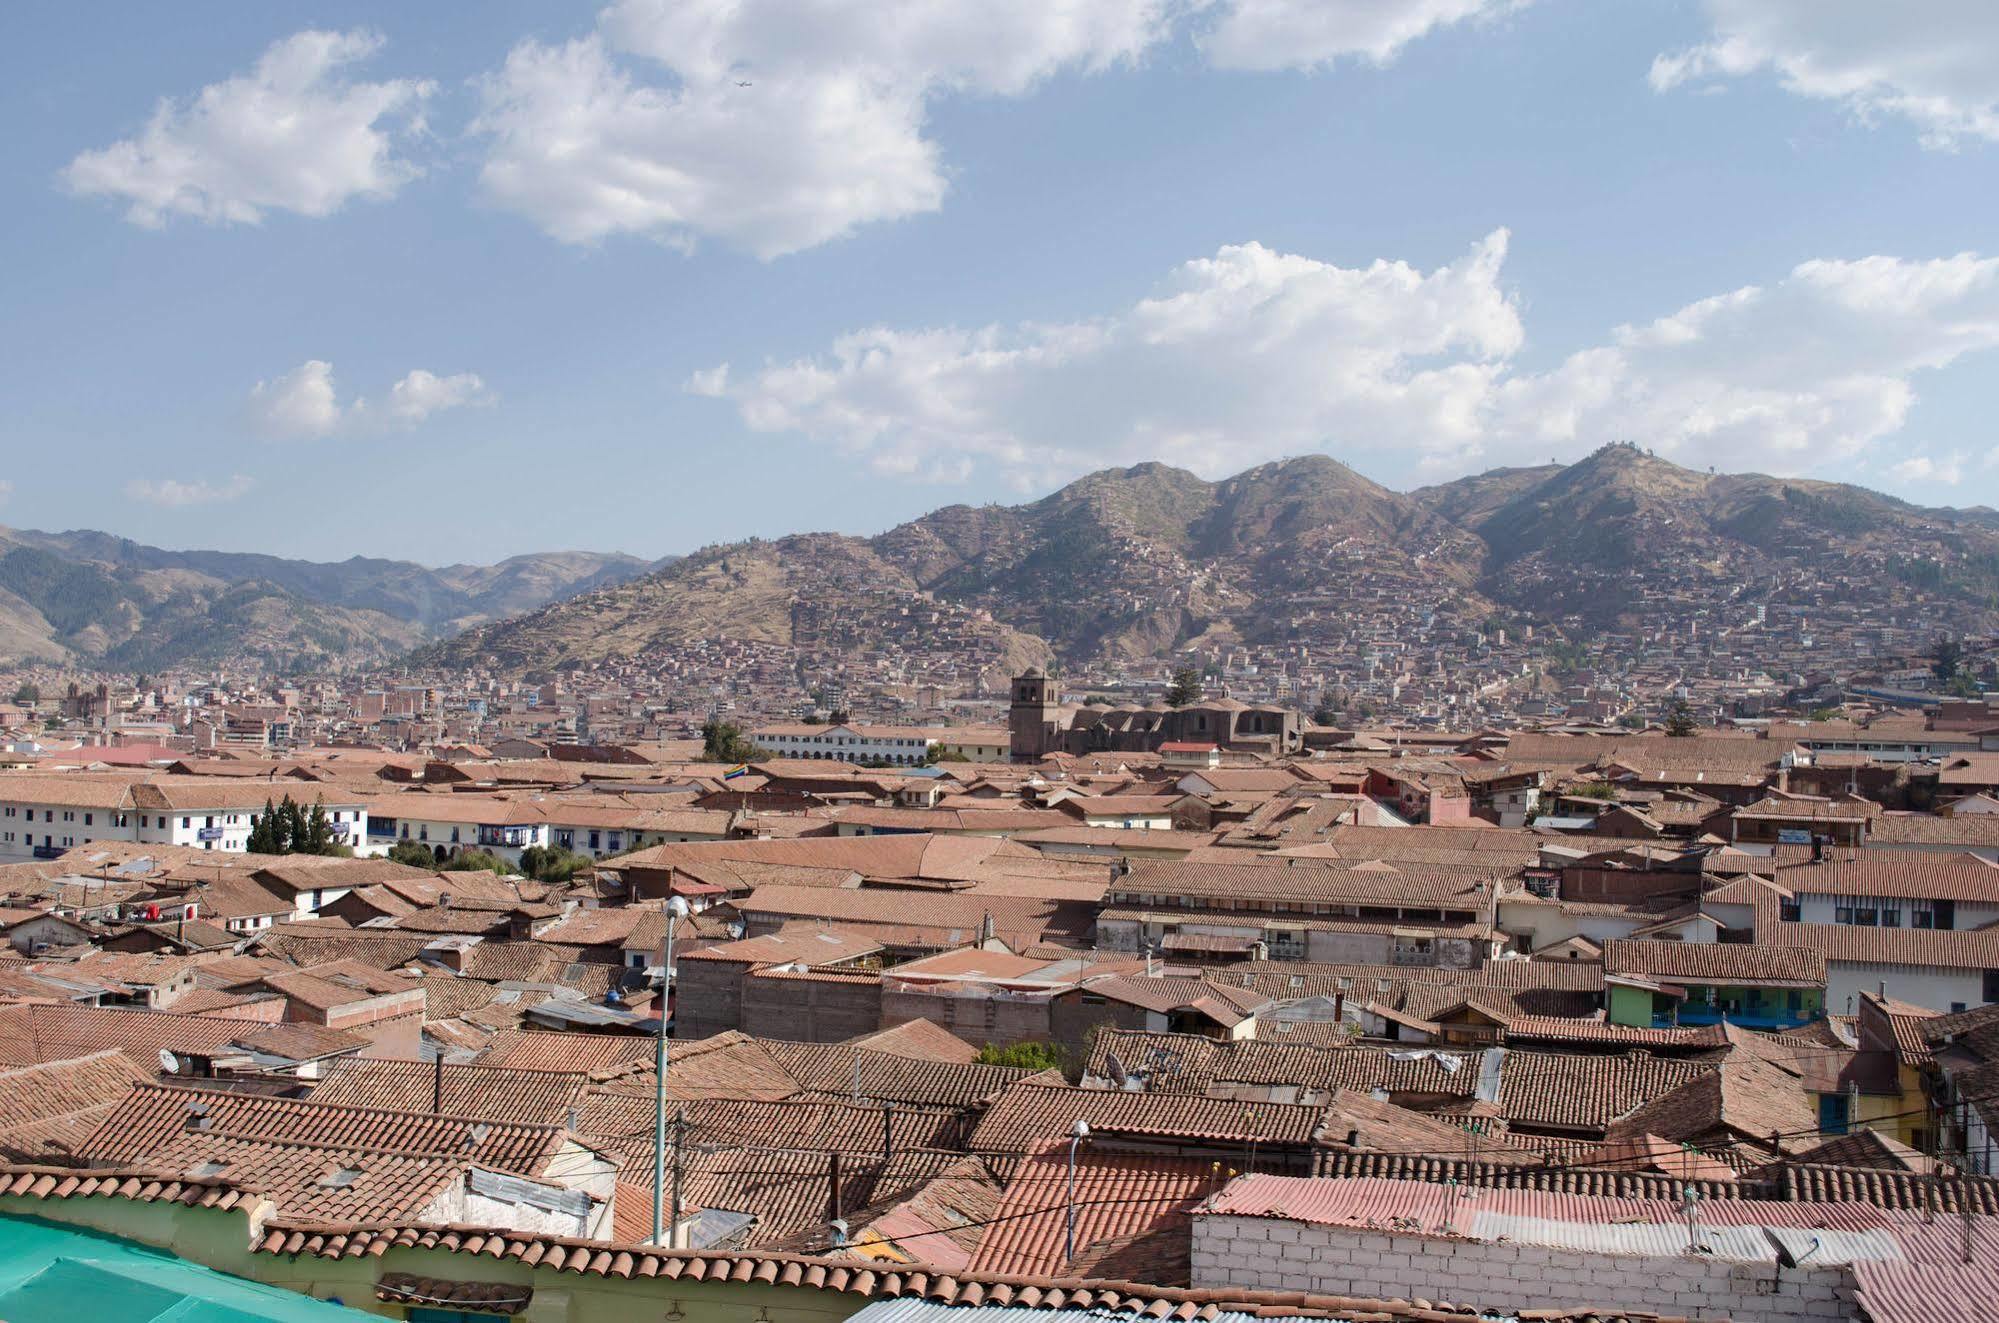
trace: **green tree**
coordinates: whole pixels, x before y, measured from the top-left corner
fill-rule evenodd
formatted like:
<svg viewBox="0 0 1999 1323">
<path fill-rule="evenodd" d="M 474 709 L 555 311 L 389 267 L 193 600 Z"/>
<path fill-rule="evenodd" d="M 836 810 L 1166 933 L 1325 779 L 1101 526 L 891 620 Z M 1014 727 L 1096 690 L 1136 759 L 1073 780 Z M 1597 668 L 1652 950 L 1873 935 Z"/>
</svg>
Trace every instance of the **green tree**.
<svg viewBox="0 0 1999 1323">
<path fill-rule="evenodd" d="M 976 1059 L 979 1064 L 1038 1070 L 1064 1070 L 1067 1061 L 1065 1050 L 1051 1042 L 1031 1040 L 1004 1045 L 989 1043 L 980 1049 Z"/>
<path fill-rule="evenodd" d="M 1200 674 L 1194 667 L 1182 667 L 1175 671 L 1165 697 L 1166 704 L 1171 707 L 1180 707 L 1199 702 L 1206 695 Z"/>
<path fill-rule="evenodd" d="M 461 850 L 446 861 L 446 866 L 453 871 L 489 871 L 502 876 L 511 876 L 516 870 L 503 859 L 489 852 L 477 850 Z"/>
<path fill-rule="evenodd" d="M 398 840 L 391 845 L 387 856 L 390 861 L 410 867 L 433 870 L 437 867 L 437 858 L 430 846 L 416 841 Z"/>
<path fill-rule="evenodd" d="M 306 833 L 305 813 L 295 801 L 287 794 L 278 805 L 277 814 L 285 853 L 296 852 L 304 841 Z"/>
<path fill-rule="evenodd" d="M 32 706 L 40 701 L 40 693 L 38 687 L 31 682 L 22 682 L 13 693 L 12 702 L 17 705 L 24 706 Z"/>
<path fill-rule="evenodd" d="M 1330 687 L 1321 691 L 1311 717 L 1313 724 L 1320 726 L 1336 726 L 1342 714 L 1340 698 Z"/>
<path fill-rule="evenodd" d="M 1675 699 L 1669 708 L 1665 720 L 1666 735 L 1673 737 L 1691 737 L 1696 733 L 1697 725 L 1693 712 L 1685 699 Z"/>
<path fill-rule="evenodd" d="M 589 856 L 570 851 L 558 846 L 545 847 L 536 845 L 528 847 L 521 852 L 519 870 L 523 875 L 543 882 L 556 883 L 568 882 L 578 872 L 592 865 L 593 861 Z"/>
<path fill-rule="evenodd" d="M 288 794 L 274 805 L 268 796 L 264 812 L 254 815 L 246 847 L 249 852 L 274 855 L 307 854 L 330 856 L 352 856 L 352 848 L 337 840 L 321 800 L 316 800 L 310 811 L 303 810 Z"/>
<path fill-rule="evenodd" d="M 293 852 L 317 855 L 331 854 L 336 845 L 330 822 L 325 812 L 322 801 L 316 799 L 310 810 L 306 813 L 299 838 L 293 842 Z"/>
<path fill-rule="evenodd" d="M 1958 675 L 1963 659 L 1963 650 L 1960 642 L 1946 635 L 1939 634 L 1934 640 L 1928 654 L 1932 673 L 1940 685 L 1946 685 Z"/>
<path fill-rule="evenodd" d="M 1820 707 L 1813 710 L 1809 715 L 1809 720 L 1816 722 L 1824 722 L 1838 719 L 1841 715 L 1840 709 L 1830 707 Z"/>
<path fill-rule="evenodd" d="M 935 765 L 941 763 L 966 763 L 971 760 L 959 752 L 944 749 L 941 745 L 933 744 L 928 747 L 925 757 L 925 765 Z"/>
<path fill-rule="evenodd" d="M 704 744 L 701 761 L 736 764 L 769 757 L 769 753 L 755 745 L 736 724 L 712 719 L 701 727 Z"/>
<path fill-rule="evenodd" d="M 1601 800 L 1614 800 L 1619 796 L 1617 787 L 1607 782 L 1590 782 L 1569 787 L 1564 793 L 1569 796 Z"/>
<path fill-rule="evenodd" d="M 851 721 L 850 712 L 844 708 L 835 708 L 829 715 L 827 724 L 836 725 L 848 725 Z"/>
<path fill-rule="evenodd" d="M 253 816 L 251 829 L 246 844 L 246 850 L 252 853 L 275 855 L 286 853 L 286 843 L 278 838 L 279 819 L 273 802 L 268 796 L 263 813 Z"/>
</svg>

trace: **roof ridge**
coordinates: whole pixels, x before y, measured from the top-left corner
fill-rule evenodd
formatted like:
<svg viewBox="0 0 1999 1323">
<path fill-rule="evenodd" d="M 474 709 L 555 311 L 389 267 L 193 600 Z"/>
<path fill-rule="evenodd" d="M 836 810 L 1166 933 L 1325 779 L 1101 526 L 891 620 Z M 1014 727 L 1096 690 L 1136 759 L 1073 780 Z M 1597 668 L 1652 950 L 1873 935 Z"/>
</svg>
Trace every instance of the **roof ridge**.
<svg viewBox="0 0 1999 1323">
<path fill-rule="evenodd" d="M 557 1124 L 516 1121 L 484 1116 L 423 1112 L 361 1104 L 314 1102 L 309 1098 L 296 1099 L 246 1093 L 234 1090 L 193 1087 L 141 1081 L 134 1086 L 135 1091 L 150 1090 L 162 1093 L 182 1094 L 320 1108 L 345 1112 L 412 1117 L 441 1121 L 454 1121 L 492 1126 L 504 1126 L 518 1130 L 560 1132 L 565 1128 Z"/>
</svg>

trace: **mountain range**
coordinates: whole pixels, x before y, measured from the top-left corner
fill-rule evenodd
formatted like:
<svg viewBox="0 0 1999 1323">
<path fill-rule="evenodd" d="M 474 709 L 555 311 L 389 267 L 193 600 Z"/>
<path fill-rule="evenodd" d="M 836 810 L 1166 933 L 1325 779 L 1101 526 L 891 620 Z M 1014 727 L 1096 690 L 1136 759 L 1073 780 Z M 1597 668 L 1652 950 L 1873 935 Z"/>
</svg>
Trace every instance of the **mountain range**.
<svg viewBox="0 0 1999 1323">
<path fill-rule="evenodd" d="M 333 564 L 218 551 L 171 551 L 92 531 L 52 533 L 0 528 L 0 661 L 74 662 L 127 671 L 154 670 L 176 665 L 250 662 L 279 669 L 351 666 L 389 659 L 425 642 L 647 573 L 659 564 L 619 553 L 557 552 L 518 556 L 493 564 L 431 568 L 405 561 L 357 557 Z"/>
<path fill-rule="evenodd" d="M 1192 644 L 1346 641 L 1351 623 L 1327 634 L 1325 620 L 1363 621 L 1405 609 L 1473 624 L 1494 619 L 1571 620 L 1587 631 L 1638 628 L 1667 601 L 1720 603 L 1740 596 L 1812 603 L 1927 599 L 1964 630 L 1999 624 L 1999 521 L 1990 510 L 1927 509 L 1856 486 L 1808 480 L 1696 472 L 1619 443 L 1572 464 L 1498 470 L 1398 494 L 1321 455 L 1270 463 L 1216 482 L 1158 463 L 1094 473 L 1028 505 L 948 506 L 871 538 L 820 533 L 710 547 L 644 574 L 470 628 L 417 651 L 418 664 L 541 669 L 722 636 L 801 645 L 868 642 L 869 620 L 907 619 L 911 609 L 938 614 L 945 627 L 989 619 L 1008 658 L 1146 657 Z"/>
<path fill-rule="evenodd" d="M 1999 516 L 1988 510 L 1927 509 L 1850 484 L 1689 470 L 1627 445 L 1610 445 L 1573 464 L 1500 469 L 1399 494 L 1322 455 L 1269 463 L 1216 482 L 1157 462 L 1093 473 L 1026 505 L 947 506 L 871 538 L 819 532 L 729 544 L 655 562 L 617 553 L 553 552 L 440 568 L 371 557 L 329 564 L 242 553 L 161 550 L 100 532 L 0 530 L 0 661 L 45 660 L 132 671 L 244 661 L 281 670 L 361 666 L 403 657 L 420 666 L 541 670 L 719 637 L 810 648 L 954 648 L 984 665 L 1152 656 L 1190 645 L 1293 642 L 1340 648 L 1393 629 L 1397 614 L 1447 622 L 1568 621 L 1582 632 L 1642 628 L 1670 603 L 1766 600 L 1794 604 L 1924 602 L 1966 632 L 1999 627 Z"/>
</svg>

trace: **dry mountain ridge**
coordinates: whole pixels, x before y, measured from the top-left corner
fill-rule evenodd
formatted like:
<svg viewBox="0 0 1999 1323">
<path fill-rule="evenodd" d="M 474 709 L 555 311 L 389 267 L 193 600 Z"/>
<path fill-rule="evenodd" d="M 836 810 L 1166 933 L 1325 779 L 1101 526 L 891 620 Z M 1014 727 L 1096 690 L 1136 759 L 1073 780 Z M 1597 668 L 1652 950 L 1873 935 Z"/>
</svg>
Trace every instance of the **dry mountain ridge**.
<svg viewBox="0 0 1999 1323">
<path fill-rule="evenodd" d="M 284 668 L 347 665 L 390 657 L 435 637 L 646 572 L 654 564 L 616 553 L 558 552 L 518 556 L 491 566 L 456 565 L 436 570 L 409 562 L 357 556 L 334 564 L 255 554 L 165 550 L 91 530 L 54 533 L 0 528 L 0 661 L 80 661 L 128 671 L 249 660 Z"/>
<path fill-rule="evenodd" d="M 1935 594 L 1968 630 L 1999 624 L 1999 531 L 1988 513 L 1925 509 L 1854 486 L 1803 480 L 1697 473 L 1626 445 L 1608 446 L 1574 464 L 1503 469 L 1403 494 L 1384 488 L 1324 455 L 1269 463 L 1215 483 L 1158 463 L 1094 473 L 1027 505 L 948 506 L 869 539 L 826 533 L 710 548 L 639 579 L 483 626 L 416 654 L 418 662 L 542 669 L 709 639 L 736 638 L 808 648 L 918 645 L 979 633 L 983 656 L 1151 656 L 1189 645 L 1247 641 L 1339 646 L 1391 600 L 1470 627 L 1499 609 L 1530 618 L 1582 617 L 1586 628 L 1632 627 L 1660 595 L 1699 593 L 1718 603 L 1748 595 L 1809 605 L 1815 594 Z"/>
</svg>

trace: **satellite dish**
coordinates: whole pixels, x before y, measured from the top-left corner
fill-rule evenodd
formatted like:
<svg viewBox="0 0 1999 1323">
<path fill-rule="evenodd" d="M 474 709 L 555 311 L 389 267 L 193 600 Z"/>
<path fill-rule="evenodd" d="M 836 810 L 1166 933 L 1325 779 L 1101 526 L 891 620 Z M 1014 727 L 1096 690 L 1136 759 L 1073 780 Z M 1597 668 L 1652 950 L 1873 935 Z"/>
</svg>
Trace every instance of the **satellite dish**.
<svg viewBox="0 0 1999 1323">
<path fill-rule="evenodd" d="M 163 1073 L 174 1074 L 179 1073 L 180 1063 L 178 1059 L 171 1051 L 162 1048 L 158 1052 L 158 1062 Z"/>
</svg>

